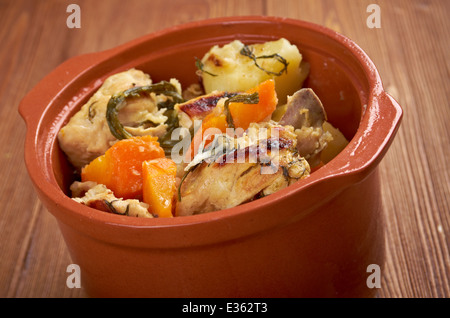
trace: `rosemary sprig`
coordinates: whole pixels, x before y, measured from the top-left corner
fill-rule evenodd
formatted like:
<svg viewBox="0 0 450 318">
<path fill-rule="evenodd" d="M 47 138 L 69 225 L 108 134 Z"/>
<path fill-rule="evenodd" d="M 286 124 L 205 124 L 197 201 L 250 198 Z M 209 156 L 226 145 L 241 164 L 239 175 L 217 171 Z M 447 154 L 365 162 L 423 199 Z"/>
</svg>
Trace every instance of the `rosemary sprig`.
<svg viewBox="0 0 450 318">
<path fill-rule="evenodd" d="M 248 57 L 254 61 L 255 66 L 270 75 L 281 76 L 285 71 L 287 74 L 287 68 L 289 63 L 288 63 L 286 59 L 277 53 L 276 53 L 269 55 L 255 56 L 255 55 L 250 47 L 246 45 L 243 45 L 245 46 L 241 49 L 240 54 Z M 258 59 L 274 59 L 282 64 L 283 64 L 283 68 L 278 72 L 267 70 L 262 67 L 258 64 Z"/>
</svg>

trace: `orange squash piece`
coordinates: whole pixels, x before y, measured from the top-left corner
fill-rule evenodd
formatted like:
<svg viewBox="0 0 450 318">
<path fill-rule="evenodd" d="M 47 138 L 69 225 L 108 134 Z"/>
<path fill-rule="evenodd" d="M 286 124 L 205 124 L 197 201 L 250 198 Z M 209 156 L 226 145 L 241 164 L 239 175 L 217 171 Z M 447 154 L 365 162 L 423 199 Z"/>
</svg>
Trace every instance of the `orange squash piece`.
<svg viewBox="0 0 450 318">
<path fill-rule="evenodd" d="M 82 181 L 92 181 L 96 182 L 100 184 L 109 185 L 111 184 L 112 175 L 109 170 L 111 169 L 111 160 L 110 156 L 102 155 L 92 161 L 82 169 L 81 173 L 81 177 Z"/>
<path fill-rule="evenodd" d="M 251 94 L 258 91 L 259 99 L 259 103 L 255 104 L 235 103 L 231 103 L 228 105 L 235 127 L 240 127 L 245 130 L 249 127 L 250 123 L 256 122 L 260 122 L 270 117 L 276 108 L 278 101 L 275 89 L 275 84 L 274 80 L 270 79 L 261 83 L 257 86 L 247 91 L 246 94 Z"/>
<path fill-rule="evenodd" d="M 93 181 L 104 185 L 108 188 L 113 191 L 116 197 L 127 199 L 135 198 L 139 200 L 142 196 L 142 162 L 153 159 L 164 157 L 164 151 L 160 146 L 156 137 L 150 136 L 137 136 L 132 138 L 120 140 L 107 150 L 105 154 L 95 159 L 83 168 L 81 174 L 82 181 Z"/>
<path fill-rule="evenodd" d="M 177 188 L 176 185 L 176 176 L 177 168 L 175 163 L 173 160 L 166 158 L 160 158 L 142 162 L 143 182 L 143 201 L 150 205 L 150 209 L 151 213 L 155 214 L 159 217 L 173 217 L 173 210 L 175 206 Z"/>
</svg>

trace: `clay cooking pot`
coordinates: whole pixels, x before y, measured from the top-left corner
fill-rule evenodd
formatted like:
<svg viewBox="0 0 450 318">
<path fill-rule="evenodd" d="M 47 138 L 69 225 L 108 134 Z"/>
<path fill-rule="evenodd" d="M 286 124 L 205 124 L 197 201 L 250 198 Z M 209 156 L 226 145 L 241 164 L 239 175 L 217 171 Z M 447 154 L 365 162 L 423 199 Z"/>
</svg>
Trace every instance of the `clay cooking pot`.
<svg viewBox="0 0 450 318">
<path fill-rule="evenodd" d="M 399 126 L 402 114 L 401 108 L 384 90 L 377 70 L 367 55 L 351 40 L 325 27 L 301 21 L 272 17 L 230 17 L 189 23 L 153 33 L 106 51 L 74 57 L 58 67 L 33 88 L 20 104 L 20 112 L 27 125 L 25 152 L 26 165 L 39 197 L 47 209 L 56 218 L 74 263 L 80 265 L 82 286 L 92 297 L 372 297 L 377 290 L 367 287 L 368 267 L 372 263 L 382 267 L 384 260 L 384 232 L 378 166 L 389 147 Z M 194 57 L 202 57 L 213 44 L 223 45 L 237 38 L 247 44 L 274 40 L 283 37 L 297 45 L 305 60 L 311 64 L 311 72 L 305 85 L 314 89 L 326 108 L 329 121 L 343 132 L 350 143 L 338 156 L 306 179 L 267 197 L 230 209 L 199 215 L 166 219 L 142 219 L 100 212 L 70 200 L 68 187 L 74 179 L 71 168 L 58 146 L 56 137 L 59 130 L 99 87 L 105 78 L 115 73 L 134 67 L 150 74 L 154 82 L 176 77 L 184 87 L 197 81 Z"/>
</svg>

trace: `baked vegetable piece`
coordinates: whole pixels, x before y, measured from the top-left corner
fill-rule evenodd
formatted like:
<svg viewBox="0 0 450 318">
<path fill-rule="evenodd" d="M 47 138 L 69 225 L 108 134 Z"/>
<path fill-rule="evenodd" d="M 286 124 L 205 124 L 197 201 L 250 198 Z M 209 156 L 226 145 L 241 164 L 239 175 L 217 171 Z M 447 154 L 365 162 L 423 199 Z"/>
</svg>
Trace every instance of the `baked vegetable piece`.
<svg viewBox="0 0 450 318">
<path fill-rule="evenodd" d="M 275 83 L 277 95 L 280 100 L 280 105 L 286 104 L 286 98 L 302 87 L 303 83 L 309 72 L 309 65 L 302 60 L 302 56 L 297 47 L 291 44 L 287 39 L 282 38 L 278 40 L 262 43 L 247 45 L 238 40 L 232 42 L 221 47 L 217 45 L 212 47 L 202 58 L 200 65 L 202 82 L 206 93 L 210 93 L 214 91 L 243 92 L 255 87 L 262 82 L 269 79 L 273 79 Z"/>
<path fill-rule="evenodd" d="M 246 91 L 245 93 L 249 95 L 256 93 L 255 95 L 258 99 L 256 103 L 248 102 L 244 100 L 244 102 L 236 102 L 232 101 L 227 105 L 233 122 L 233 126 L 237 128 L 241 128 L 245 130 L 249 127 L 251 123 L 266 121 L 270 120 L 272 114 L 276 108 L 278 101 L 274 80 L 269 79 Z"/>
<path fill-rule="evenodd" d="M 323 164 L 327 163 L 337 156 L 348 144 L 349 142 L 340 130 L 332 125 L 332 124 L 328 122 L 323 122 L 323 130 L 328 133 L 332 135 L 332 140 L 328 142 L 326 147 L 322 150 L 321 155 L 321 160 Z"/>
<path fill-rule="evenodd" d="M 156 137 L 150 136 L 144 136 L 140 137 L 134 137 L 118 141 L 102 155 L 95 159 L 81 170 L 81 181 L 91 181 L 105 185 L 108 189 L 112 190 L 116 197 L 128 199 L 133 198 L 142 199 L 142 188 L 143 184 L 142 169 L 142 165 L 144 161 L 165 157 L 164 151 L 160 146 Z"/>
<path fill-rule="evenodd" d="M 143 202 L 147 203 L 151 212 L 159 217 L 173 217 L 174 207 L 175 209 L 177 188 L 176 183 L 177 166 L 173 160 L 166 158 L 160 158 L 142 162 L 143 180 Z"/>
</svg>

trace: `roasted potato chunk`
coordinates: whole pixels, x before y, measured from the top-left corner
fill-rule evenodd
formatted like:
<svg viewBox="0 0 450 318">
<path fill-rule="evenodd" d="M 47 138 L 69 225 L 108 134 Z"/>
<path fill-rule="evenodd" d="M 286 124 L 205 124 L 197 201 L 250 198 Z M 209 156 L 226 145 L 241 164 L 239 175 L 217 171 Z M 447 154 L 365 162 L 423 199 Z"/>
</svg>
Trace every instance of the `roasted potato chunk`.
<svg viewBox="0 0 450 318">
<path fill-rule="evenodd" d="M 292 94 L 302 87 L 303 82 L 308 74 L 309 68 L 307 64 L 302 62 L 302 56 L 297 47 L 291 44 L 287 39 L 282 38 L 278 40 L 249 45 L 247 46 L 239 40 L 234 41 L 221 47 L 217 45 L 213 47 L 204 56 L 201 61 L 202 69 L 202 80 L 206 94 L 215 91 L 240 92 L 249 89 L 268 79 L 274 79 L 277 93 L 280 104 L 284 104 L 287 100 L 287 96 Z"/>
</svg>

